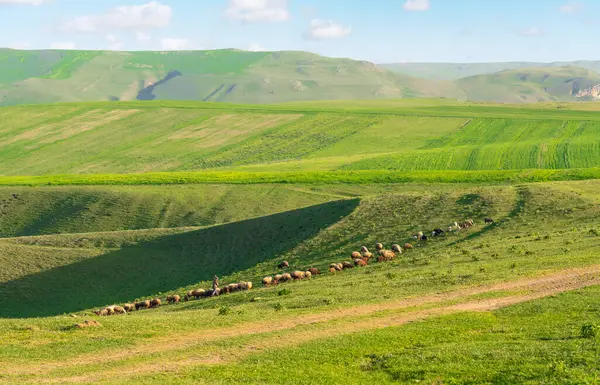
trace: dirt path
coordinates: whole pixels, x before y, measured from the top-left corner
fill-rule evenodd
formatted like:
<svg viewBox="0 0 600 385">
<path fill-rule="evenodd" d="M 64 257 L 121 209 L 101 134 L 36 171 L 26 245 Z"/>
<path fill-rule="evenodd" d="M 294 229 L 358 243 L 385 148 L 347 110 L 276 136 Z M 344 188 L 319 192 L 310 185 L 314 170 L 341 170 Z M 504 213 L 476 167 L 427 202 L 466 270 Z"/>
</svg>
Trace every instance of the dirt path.
<svg viewBox="0 0 600 385">
<path fill-rule="evenodd" d="M 600 265 L 558 271 L 531 278 L 525 278 L 514 281 L 469 288 L 450 292 L 410 298 L 398 301 L 359 306 L 284 319 L 247 324 L 231 327 L 158 338 L 131 348 L 113 352 L 109 351 L 92 355 L 88 354 L 77 357 L 66 362 L 41 363 L 14 368 L 12 373 L 26 375 L 64 368 L 116 362 L 135 356 L 142 356 L 160 352 L 169 352 L 192 348 L 203 343 L 244 336 L 267 334 L 279 331 L 286 331 L 280 335 L 268 336 L 255 343 L 251 342 L 234 350 L 220 350 L 217 355 L 190 358 L 176 362 L 171 361 L 167 364 L 153 358 L 135 365 L 135 370 L 129 367 L 88 373 L 84 376 L 42 380 L 40 382 L 76 382 L 109 379 L 114 376 L 133 375 L 144 373 L 176 371 L 194 365 L 222 363 L 234 361 L 246 355 L 276 346 L 280 348 L 331 336 L 350 333 L 391 326 L 396 326 L 430 317 L 466 311 L 489 311 L 502 307 L 548 296 L 563 292 L 600 284 Z M 486 299 L 469 300 L 469 296 L 502 291 L 525 291 L 525 293 Z M 306 325 L 317 325 L 316 329 L 307 334 L 305 330 L 293 330 Z M 368 323 L 359 322 L 359 318 L 372 316 Z M 442 302 L 462 300 L 459 304 L 448 305 Z M 426 309 L 421 308 L 426 305 L 435 305 L 437 302 L 439 306 Z M 326 324 L 335 320 L 335 326 Z M 387 311 L 391 314 L 376 314 Z"/>
</svg>

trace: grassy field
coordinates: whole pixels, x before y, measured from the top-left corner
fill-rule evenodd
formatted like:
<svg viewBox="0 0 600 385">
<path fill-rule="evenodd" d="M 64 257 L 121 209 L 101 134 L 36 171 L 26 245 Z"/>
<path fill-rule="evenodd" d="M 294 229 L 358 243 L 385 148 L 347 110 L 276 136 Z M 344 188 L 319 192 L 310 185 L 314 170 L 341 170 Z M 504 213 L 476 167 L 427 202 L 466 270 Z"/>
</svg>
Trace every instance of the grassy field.
<svg viewBox="0 0 600 385">
<path fill-rule="evenodd" d="M 599 312 L 600 176 L 598 104 L 589 103 L 519 106 L 433 100 L 406 99 L 375 102 L 284 103 L 271 106 L 184 102 L 71 103 L 0 108 L 0 368 L 0 383 L 206 383 L 329 384 L 333 383 L 572 384 L 598 383 Z M 106 306 L 210 287 L 214 273 L 222 284 L 250 280 L 251 290 L 101 318 L 91 311 Z M 330 262 L 350 261 L 350 253 L 365 245 L 374 250 L 375 242 L 415 245 L 392 261 L 328 273 Z M 290 263 L 289 271 L 316 267 L 323 273 L 307 279 L 262 288 L 262 277 L 284 272 L 276 266 L 284 259 Z M 475 226 L 419 242 L 412 236 L 420 231 L 430 231 L 473 218 Z M 88 319 L 100 322 L 100 327 L 78 329 L 73 325 Z M 139 60 L 152 61 L 151 54 L 143 53 Z"/>
<path fill-rule="evenodd" d="M 346 378 L 350 383 L 427 381 L 441 379 L 448 383 L 515 383 L 547 381 L 578 383 L 594 380 L 597 372 L 585 369 L 595 357 L 595 340 L 579 336 L 582 325 L 600 323 L 594 303 L 597 288 L 558 294 L 598 283 L 597 249 L 600 245 L 597 226 L 600 197 L 598 180 L 513 185 L 430 184 L 327 184 L 104 187 L 2 187 L 4 201 L 18 193 L 19 211 L 8 216 L 3 226 L 19 218 L 29 218 L 25 236 L 4 235 L 0 242 L 3 269 L 0 278 L 0 364 L 16 368 L 0 374 L 0 380 L 8 383 L 37 382 L 43 379 L 56 382 L 146 383 L 150 382 L 269 383 L 332 383 Z M 260 289 L 261 277 L 276 272 L 275 264 L 286 258 L 294 269 L 315 266 L 325 271 L 330 262 L 347 260 L 350 251 L 378 241 L 404 243 L 416 232 L 474 217 L 476 227 L 425 242 L 415 242 L 416 248 L 394 261 Z M 257 286 L 250 291 L 106 318 L 91 317 L 88 309 L 103 305 L 209 286 L 208 281 L 217 272 L 223 283 L 250 280 Z M 188 221 L 177 214 L 184 212 L 196 196 L 203 209 L 218 201 L 235 216 L 228 222 L 217 208 Z M 268 190 L 277 206 L 258 213 L 252 200 Z M 124 230 L 157 225 L 143 221 L 147 217 L 155 218 L 168 205 L 171 220 L 153 229 Z M 69 326 L 84 319 L 98 319 L 102 328 L 74 331 Z M 95 201 L 90 214 L 75 210 L 81 202 Z M 47 205 L 57 211 L 38 212 L 41 202 L 54 202 L 60 196 L 66 200 Z M 223 200 L 210 196 L 213 189 L 231 197 Z M 493 216 L 495 225 L 483 225 L 482 217 Z M 244 201 L 244 207 L 229 207 L 235 201 Z M 62 217 L 72 228 L 54 220 Z M 78 233 L 77 223 L 88 225 Z M 277 365 L 282 375 L 272 376 Z M 289 196 L 287 203 L 276 197 Z"/>
<path fill-rule="evenodd" d="M 464 103 L 431 99 L 414 101 L 303 103 L 249 106 L 213 103 L 157 102 L 82 103 L 0 108 L 0 118 L 5 123 L 0 129 L 0 175 L 108 174 L 187 171 L 270 172 L 309 172 L 393 170 L 399 172 L 426 171 L 448 171 L 551 170 L 592 169 L 600 166 L 598 134 L 600 119 L 592 104 L 549 104 L 537 108 Z M 474 180 L 497 179 L 492 172 L 486 177 L 473 177 Z M 451 181 L 462 180 L 453 174 L 441 173 Z M 184 179 L 201 179 L 201 176 L 179 174 Z M 401 173 L 391 178 L 390 182 L 403 181 Z"/>
</svg>

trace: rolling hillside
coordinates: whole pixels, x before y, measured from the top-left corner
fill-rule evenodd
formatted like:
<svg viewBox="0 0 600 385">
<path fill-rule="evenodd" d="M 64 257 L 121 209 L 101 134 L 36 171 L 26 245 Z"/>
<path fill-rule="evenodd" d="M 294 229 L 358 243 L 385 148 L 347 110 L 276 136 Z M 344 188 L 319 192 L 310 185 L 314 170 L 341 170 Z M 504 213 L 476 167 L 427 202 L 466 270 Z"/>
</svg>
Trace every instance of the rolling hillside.
<svg viewBox="0 0 600 385">
<path fill-rule="evenodd" d="M 572 109 L 594 107 L 594 103 L 577 105 L 548 105 L 543 108 L 506 107 L 467 103 L 459 104 L 446 100 L 308 103 L 246 106 L 215 103 L 148 102 L 92 103 L 0 108 L 0 118 L 4 124 L 0 128 L 0 175 L 135 173 L 154 171 L 278 171 L 393 170 L 399 171 L 464 170 L 577 169 L 600 167 L 599 119 L 597 112 Z"/>
<path fill-rule="evenodd" d="M 553 68 L 530 68 L 502 71 L 492 74 L 473 76 L 460 79 L 456 82 L 465 92 L 470 100 L 491 100 L 510 103 L 556 101 L 589 100 L 596 100 L 600 98 L 580 97 L 579 92 L 600 85 L 600 74 L 595 72 L 577 67 L 555 67 Z"/>
<path fill-rule="evenodd" d="M 455 98 L 465 98 L 459 88 L 450 82 L 437 82 L 405 76 L 386 71 L 369 62 L 328 58 L 305 52 L 252 52 L 233 50 L 160 52 L 63 51 L 59 50 L 39 51 L 23 51 L 2 49 L 0 56 L 0 105 L 70 101 L 135 100 L 180 100 L 223 101 L 241 103 L 268 103 L 307 100 L 352 99 L 379 99 L 383 98 L 443 96 Z"/>
<path fill-rule="evenodd" d="M 409 76 L 434 80 L 448 80 L 452 81 L 467 77 L 479 75 L 485 75 L 508 70 L 517 70 L 529 68 L 575 67 L 578 67 L 600 73 L 600 61 L 574 61 L 572 62 L 557 62 L 551 63 L 529 62 L 470 63 L 389 63 L 379 64 L 379 66 L 391 71 Z"/>
</svg>

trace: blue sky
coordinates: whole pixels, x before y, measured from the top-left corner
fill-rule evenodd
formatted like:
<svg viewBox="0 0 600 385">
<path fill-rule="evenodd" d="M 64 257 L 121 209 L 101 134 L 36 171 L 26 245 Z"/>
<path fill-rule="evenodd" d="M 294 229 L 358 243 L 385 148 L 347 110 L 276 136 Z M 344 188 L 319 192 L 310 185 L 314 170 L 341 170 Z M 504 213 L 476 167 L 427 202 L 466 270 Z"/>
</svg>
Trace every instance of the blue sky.
<svg viewBox="0 0 600 385">
<path fill-rule="evenodd" d="M 255 50 L 305 50 L 328 56 L 352 58 L 377 62 L 455 62 L 600 60 L 596 42 L 600 37 L 600 10 L 600 0 L 307 0 L 13 0 L 0 0 L 0 46 L 25 49 L 58 48 L 134 50 L 164 50 L 232 48 Z"/>
</svg>

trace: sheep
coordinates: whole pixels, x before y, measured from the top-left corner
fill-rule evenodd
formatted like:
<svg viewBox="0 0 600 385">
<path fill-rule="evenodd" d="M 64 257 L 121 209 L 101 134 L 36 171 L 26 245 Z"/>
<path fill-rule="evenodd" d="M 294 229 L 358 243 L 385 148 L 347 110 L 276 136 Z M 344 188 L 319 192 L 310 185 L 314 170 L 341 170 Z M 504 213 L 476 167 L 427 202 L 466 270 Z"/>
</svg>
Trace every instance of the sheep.
<svg viewBox="0 0 600 385">
<path fill-rule="evenodd" d="M 363 259 L 356 259 L 354 260 L 355 266 L 359 267 L 363 267 L 368 265 L 368 263 Z"/>
<path fill-rule="evenodd" d="M 161 300 L 159 298 L 155 298 L 151 300 L 150 304 L 152 308 L 156 308 L 160 306 L 161 304 Z"/>
<path fill-rule="evenodd" d="M 289 263 L 286 261 L 282 261 L 278 266 L 278 268 L 282 269 L 287 268 L 289 268 Z"/>
<path fill-rule="evenodd" d="M 269 276 L 268 277 L 264 277 L 262 280 L 263 286 L 268 286 L 272 284 L 273 282 L 273 277 Z"/>
<path fill-rule="evenodd" d="M 94 313 L 98 316 L 108 316 L 109 314 L 108 309 L 104 308 L 105 309 L 102 309 L 94 311 Z"/>
<path fill-rule="evenodd" d="M 284 276 L 281 274 L 276 274 L 273 278 L 273 282 L 271 282 L 275 285 L 277 285 L 282 278 Z"/>
<path fill-rule="evenodd" d="M 317 268 L 312 267 L 307 270 L 313 275 L 319 275 L 321 273 L 319 269 Z"/>
<path fill-rule="evenodd" d="M 363 245 L 361 248 L 361 252 L 369 252 L 368 248 L 367 247 Z"/>
<path fill-rule="evenodd" d="M 310 279 L 312 277 L 312 273 L 308 270 L 304 272 L 305 276 L 305 278 Z"/>
<path fill-rule="evenodd" d="M 331 265 L 330 263 L 330 268 L 334 268 L 335 270 L 339 271 L 343 269 L 343 265 L 338 263 L 332 263 Z"/>
<path fill-rule="evenodd" d="M 173 295 L 168 295 L 166 299 L 167 302 L 172 304 L 179 303 L 181 298 L 179 295 L 175 294 Z"/>
<path fill-rule="evenodd" d="M 329 273 L 331 273 L 335 274 L 337 271 L 338 270 L 332 267 L 329 268 Z"/>
<path fill-rule="evenodd" d="M 230 289 L 231 292 L 235 292 L 236 291 L 241 290 L 241 283 L 232 283 L 228 285 L 227 285 Z"/>
<path fill-rule="evenodd" d="M 375 247 L 377 251 L 382 250 L 383 248 L 383 244 L 381 243 L 376 243 L 376 246 Z"/>
<path fill-rule="evenodd" d="M 195 296 L 193 294 L 194 290 L 189 290 L 184 297 L 184 300 L 187 301 L 191 299 L 191 298 Z"/>
<path fill-rule="evenodd" d="M 393 260 L 396 256 L 394 252 L 387 250 L 385 250 L 378 258 L 378 262 L 384 262 Z"/>
<path fill-rule="evenodd" d="M 367 260 L 373 257 L 373 254 L 370 252 L 364 252 L 366 253 L 362 253 L 361 256 L 362 258 L 366 258 Z"/>
<path fill-rule="evenodd" d="M 437 228 L 433 230 L 431 234 L 433 236 L 431 237 L 441 236 L 445 236 L 445 232 L 440 228 Z"/>
<path fill-rule="evenodd" d="M 419 231 L 416 235 L 416 239 L 419 240 L 421 240 L 424 235 L 422 231 Z"/>
<path fill-rule="evenodd" d="M 345 269 L 349 269 L 354 268 L 354 267 L 352 263 L 347 261 L 344 261 L 342 264 L 342 268 Z"/>
<path fill-rule="evenodd" d="M 363 255 L 359 252 L 355 251 L 351 253 L 351 258 L 359 258 Z"/>
<path fill-rule="evenodd" d="M 409 243 L 405 243 L 403 247 L 404 250 L 411 250 L 413 249 L 413 245 Z"/>
<path fill-rule="evenodd" d="M 135 305 L 135 309 L 137 310 L 150 308 L 151 304 L 152 303 L 148 300 L 144 300 L 144 301 L 137 302 Z"/>
<path fill-rule="evenodd" d="M 289 281 L 293 278 L 292 277 L 290 273 L 284 273 L 281 280 L 285 282 L 285 281 Z"/>
<path fill-rule="evenodd" d="M 393 244 L 391 248 L 392 250 L 393 251 L 397 253 L 402 253 L 402 248 L 397 244 Z"/>
<path fill-rule="evenodd" d="M 102 326 L 99 322 L 92 320 L 86 320 L 86 321 L 74 325 L 75 328 L 81 329 L 91 327 L 98 327 Z"/>
<path fill-rule="evenodd" d="M 206 295 L 206 290 L 202 289 L 196 289 L 192 291 L 192 296 L 193 296 L 197 299 Z"/>
<path fill-rule="evenodd" d="M 228 286 L 224 286 L 221 290 L 223 294 L 227 294 L 232 292 L 233 291 L 231 287 L 232 286 L 226 285 Z"/>
<path fill-rule="evenodd" d="M 115 313 L 115 305 L 112 305 L 105 308 L 107 311 L 109 316 L 110 315 L 114 315 Z"/>
<path fill-rule="evenodd" d="M 337 263 L 336 266 L 337 270 L 339 271 L 343 270 L 343 263 Z"/>
<path fill-rule="evenodd" d="M 291 275 L 294 280 L 304 279 L 305 277 L 305 273 L 301 271 L 294 271 Z"/>
<path fill-rule="evenodd" d="M 114 306 L 113 309 L 114 313 L 117 314 L 125 314 L 127 313 L 125 309 L 123 307 L 119 306 Z"/>
<path fill-rule="evenodd" d="M 422 235 L 421 239 L 419 240 L 423 241 L 427 241 L 428 239 L 429 238 L 425 235 Z"/>
<path fill-rule="evenodd" d="M 252 289 L 253 285 L 251 281 L 246 281 L 248 282 L 241 282 L 238 284 L 239 290 L 248 290 Z"/>
<path fill-rule="evenodd" d="M 124 304 L 123 307 L 126 310 L 124 311 L 130 312 L 134 310 L 135 308 L 135 304 L 127 303 L 128 304 Z"/>
<path fill-rule="evenodd" d="M 494 223 L 494 220 L 491 218 L 488 217 L 484 218 L 485 225 L 486 224 L 490 224 Z"/>
</svg>

